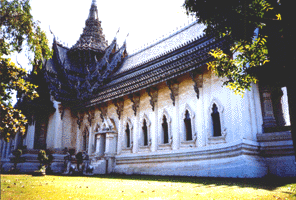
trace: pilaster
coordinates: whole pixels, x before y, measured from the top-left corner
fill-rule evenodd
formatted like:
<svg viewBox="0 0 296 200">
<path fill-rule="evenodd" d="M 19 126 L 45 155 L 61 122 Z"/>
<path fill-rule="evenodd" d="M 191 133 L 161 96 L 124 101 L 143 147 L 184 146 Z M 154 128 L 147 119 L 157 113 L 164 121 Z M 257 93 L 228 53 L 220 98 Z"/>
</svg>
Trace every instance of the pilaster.
<svg viewBox="0 0 296 200">
<path fill-rule="evenodd" d="M 93 134 L 91 126 L 89 126 L 88 130 L 89 134 L 89 138 L 88 145 L 89 143 L 88 147 L 88 151 L 87 149 L 89 155 L 93 153 L 94 149 L 93 146 L 94 148 L 94 144 L 92 138 L 94 137 Z"/>
<path fill-rule="evenodd" d="M 34 143 L 35 127 L 35 123 L 34 120 L 32 124 L 28 126 L 27 131 L 26 141 L 27 149 L 34 149 Z"/>
<path fill-rule="evenodd" d="M 118 130 L 118 134 L 117 147 L 117 154 L 119 155 L 121 153 L 123 140 L 124 138 L 123 124 L 123 120 L 119 120 L 119 126 L 117 130 Z"/>
<path fill-rule="evenodd" d="M 54 107 L 56 110 L 54 116 L 54 125 L 55 123 L 54 132 L 54 148 L 62 148 L 62 116 L 63 112 L 62 106 L 60 102 L 54 101 Z"/>
<path fill-rule="evenodd" d="M 179 149 L 180 145 L 180 137 L 179 118 L 179 84 L 177 80 L 171 80 L 167 81 L 167 83 L 168 86 L 171 91 L 171 93 L 170 95 L 173 102 L 174 108 L 174 113 L 172 117 L 172 122 L 171 127 L 173 138 L 173 142 L 172 146 L 173 150 L 178 149 Z"/>
<path fill-rule="evenodd" d="M 261 105 L 260 96 L 259 88 L 258 84 L 254 84 L 253 88 L 252 92 L 253 90 L 254 101 L 254 105 L 256 116 L 257 132 L 258 134 L 262 134 L 263 132 L 263 124 L 262 109 Z"/>
<path fill-rule="evenodd" d="M 141 129 L 140 122 L 140 107 L 138 107 L 138 114 L 135 116 L 134 121 L 135 119 L 134 123 L 133 138 L 133 153 L 137 153 L 139 150 L 139 141 L 140 127 Z"/>
<path fill-rule="evenodd" d="M 274 127 L 276 127 L 276 122 L 273 111 L 273 108 L 271 96 L 271 89 L 269 86 L 263 85 L 260 88 L 262 100 L 262 106 L 263 124 L 263 129 Z"/>
<path fill-rule="evenodd" d="M 248 97 L 249 95 L 250 111 L 251 116 L 252 130 L 252 140 L 256 141 L 256 136 L 258 132 L 257 127 L 258 127 L 257 120 L 257 116 L 258 118 L 256 111 L 256 104 L 254 96 L 254 90 L 256 90 L 256 86 L 257 85 L 253 84 L 252 85 L 251 92 L 250 90 Z"/>
<path fill-rule="evenodd" d="M 157 100 L 154 103 L 154 113 L 153 111 L 154 119 L 154 123 L 152 123 L 152 127 L 154 127 L 152 131 L 151 129 L 151 134 L 152 146 L 151 151 L 153 152 L 157 151 L 157 146 L 159 142 L 157 139 L 158 135 L 159 135 L 158 130 L 158 124 L 159 126 L 158 121 L 158 102 Z M 157 99 L 158 99 L 158 94 L 157 96 L 156 100 Z"/>
<path fill-rule="evenodd" d="M 245 108 L 241 109 L 243 112 L 243 118 L 242 116 L 244 131 L 244 137 L 242 138 L 250 140 L 254 140 L 256 138 L 253 138 L 253 131 L 252 116 L 251 109 L 250 96 L 251 92 L 250 91 L 246 91 L 245 93 L 245 97 L 242 100 L 242 104 L 241 106 Z"/>
</svg>

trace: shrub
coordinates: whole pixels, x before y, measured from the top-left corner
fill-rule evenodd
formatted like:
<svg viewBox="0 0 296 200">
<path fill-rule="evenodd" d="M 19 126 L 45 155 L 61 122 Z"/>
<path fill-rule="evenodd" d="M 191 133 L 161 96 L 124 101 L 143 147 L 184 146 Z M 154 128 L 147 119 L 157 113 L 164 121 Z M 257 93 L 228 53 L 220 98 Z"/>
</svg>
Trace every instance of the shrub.
<svg viewBox="0 0 296 200">
<path fill-rule="evenodd" d="M 14 164 L 14 168 L 13 171 L 16 172 L 17 172 L 17 164 L 21 162 L 22 149 L 21 151 L 21 149 L 17 149 L 12 152 L 12 153 L 14 157 L 14 158 L 11 159 Z"/>
</svg>

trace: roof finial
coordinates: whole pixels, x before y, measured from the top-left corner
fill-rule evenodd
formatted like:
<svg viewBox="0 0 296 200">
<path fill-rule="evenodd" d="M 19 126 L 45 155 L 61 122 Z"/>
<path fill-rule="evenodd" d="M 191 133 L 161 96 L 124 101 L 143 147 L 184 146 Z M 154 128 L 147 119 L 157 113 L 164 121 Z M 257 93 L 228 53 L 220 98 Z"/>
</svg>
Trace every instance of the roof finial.
<svg viewBox="0 0 296 200">
<path fill-rule="evenodd" d="M 119 26 L 117 33 L 116 31 L 116 38 L 118 33 L 119 33 L 120 29 L 120 28 Z"/>
<path fill-rule="evenodd" d="M 89 18 L 98 19 L 98 12 L 97 7 L 96 0 L 92 0 L 92 2 L 89 14 Z"/>
</svg>

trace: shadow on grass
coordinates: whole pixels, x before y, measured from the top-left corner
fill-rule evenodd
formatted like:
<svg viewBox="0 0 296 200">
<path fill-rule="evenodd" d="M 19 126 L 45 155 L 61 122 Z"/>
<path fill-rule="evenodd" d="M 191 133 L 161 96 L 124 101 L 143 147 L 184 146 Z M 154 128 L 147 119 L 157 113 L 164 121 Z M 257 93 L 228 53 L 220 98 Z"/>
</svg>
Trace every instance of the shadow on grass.
<svg viewBox="0 0 296 200">
<path fill-rule="evenodd" d="M 229 186 L 246 187 L 250 187 L 256 189 L 275 190 L 276 188 L 284 186 L 288 184 L 296 183 L 295 178 L 281 178 L 273 176 L 270 176 L 262 178 L 222 178 L 200 177 L 195 177 L 175 176 L 171 176 L 137 175 L 133 175 L 111 174 L 102 175 L 88 176 L 87 177 L 91 178 L 112 179 L 130 180 L 139 181 L 146 181 L 167 182 L 184 183 L 201 184 L 205 186 L 211 187 L 216 186 Z M 75 176 L 66 176 L 69 177 L 78 177 L 85 178 L 86 176 L 81 176 L 77 175 Z M 61 176 L 60 174 L 55 176 Z"/>
</svg>

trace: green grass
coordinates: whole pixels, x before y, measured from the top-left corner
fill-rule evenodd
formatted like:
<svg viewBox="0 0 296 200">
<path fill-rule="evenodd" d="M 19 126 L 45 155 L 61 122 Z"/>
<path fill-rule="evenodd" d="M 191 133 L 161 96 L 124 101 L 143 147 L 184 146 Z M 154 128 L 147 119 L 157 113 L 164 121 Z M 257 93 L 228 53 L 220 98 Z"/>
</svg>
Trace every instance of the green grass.
<svg viewBox="0 0 296 200">
<path fill-rule="evenodd" d="M 236 179 L 181 177 L 139 176 L 109 175 L 105 175 L 97 177 L 61 176 L 54 176 L 34 177 L 30 175 L 1 175 L 1 199 L 23 199 L 27 200 L 32 199 L 52 199 L 56 200 L 63 199 L 144 199 L 151 200 L 174 199 L 279 199 L 296 199 L 296 181 L 285 179 Z"/>
</svg>

